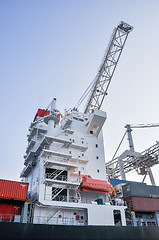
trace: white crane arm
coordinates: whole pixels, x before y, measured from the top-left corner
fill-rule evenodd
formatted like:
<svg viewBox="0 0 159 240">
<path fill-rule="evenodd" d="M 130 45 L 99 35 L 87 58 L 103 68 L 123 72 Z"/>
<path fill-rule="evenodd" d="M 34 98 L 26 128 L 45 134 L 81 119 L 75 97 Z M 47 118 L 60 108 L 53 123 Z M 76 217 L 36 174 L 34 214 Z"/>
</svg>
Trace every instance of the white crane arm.
<svg viewBox="0 0 159 240">
<path fill-rule="evenodd" d="M 94 83 L 92 87 L 90 96 L 84 112 L 85 113 L 90 112 L 94 109 L 100 109 L 103 102 L 104 98 L 107 94 L 107 91 L 119 59 L 125 43 L 127 38 L 130 31 L 132 31 L 133 27 L 128 24 L 124 22 L 121 22 L 114 30 L 111 40 L 106 51 L 101 65 L 98 73 L 94 81 Z"/>
</svg>

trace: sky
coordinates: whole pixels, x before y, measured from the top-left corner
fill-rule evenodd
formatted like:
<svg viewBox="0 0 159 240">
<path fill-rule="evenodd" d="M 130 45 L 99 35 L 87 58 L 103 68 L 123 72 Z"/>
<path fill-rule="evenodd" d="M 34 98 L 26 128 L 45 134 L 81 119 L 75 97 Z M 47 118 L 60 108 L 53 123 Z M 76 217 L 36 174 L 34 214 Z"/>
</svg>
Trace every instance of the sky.
<svg viewBox="0 0 159 240">
<path fill-rule="evenodd" d="M 97 73 L 114 28 L 123 20 L 134 27 L 128 38 L 115 72 L 107 95 L 101 109 L 107 112 L 107 119 L 103 129 L 104 137 L 106 161 L 110 161 L 114 154 L 125 131 L 124 126 L 129 123 L 134 124 L 159 123 L 159 117 L 158 105 L 159 99 L 159 68 L 158 64 L 159 48 L 159 33 L 158 29 L 159 17 L 159 0 L 153 0 L 73 0 L 29 0 L 25 1 L 17 0 L 0 0 L 0 27 L 1 31 L 0 46 L 0 104 L 1 114 L 0 123 L 1 129 L 0 148 L 1 152 L 0 179 L 20 180 L 20 173 L 23 168 L 24 156 L 27 145 L 28 128 L 36 113 L 37 109 L 47 107 L 53 98 L 57 98 L 57 107 L 62 113 L 65 108 L 69 109 L 74 107 L 85 90 L 95 77 Z M 135 129 L 132 132 L 136 151 L 140 152 L 155 144 L 159 139 L 159 128 Z M 159 185 L 159 179 L 158 174 L 159 166 L 154 166 L 152 170 L 157 184 Z M 129 147 L 127 138 L 120 149 L 119 154 Z M 127 177 L 134 180 L 141 179 L 135 173 Z"/>
</svg>

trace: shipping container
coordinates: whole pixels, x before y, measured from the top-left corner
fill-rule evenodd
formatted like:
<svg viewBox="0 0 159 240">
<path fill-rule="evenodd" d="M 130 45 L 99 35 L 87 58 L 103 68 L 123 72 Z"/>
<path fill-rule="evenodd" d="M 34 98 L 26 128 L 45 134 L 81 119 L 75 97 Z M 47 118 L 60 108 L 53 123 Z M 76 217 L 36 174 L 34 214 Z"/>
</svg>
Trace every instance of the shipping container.
<svg viewBox="0 0 159 240">
<path fill-rule="evenodd" d="M 26 201 L 27 197 L 28 189 L 28 183 L 20 182 L 5 180 L 0 179 L 0 199 L 11 199 L 15 200 Z"/>
<path fill-rule="evenodd" d="M 159 212 L 159 199 L 151 198 L 132 197 L 128 197 L 130 198 L 126 198 L 125 200 L 129 209 L 130 209 L 137 212 Z"/>
<path fill-rule="evenodd" d="M 15 201 L 11 201 L 3 200 L 5 201 L 0 201 L 0 222 L 3 221 L 14 221 L 15 215 L 21 215 L 22 205 L 22 203 L 20 202 Z"/>
<path fill-rule="evenodd" d="M 151 198 L 159 198 L 159 187 L 157 186 L 148 185 L 144 184 L 139 184 L 131 182 L 132 183 L 128 183 L 123 186 L 122 185 L 123 193 L 124 198 L 133 197 Z"/>
</svg>

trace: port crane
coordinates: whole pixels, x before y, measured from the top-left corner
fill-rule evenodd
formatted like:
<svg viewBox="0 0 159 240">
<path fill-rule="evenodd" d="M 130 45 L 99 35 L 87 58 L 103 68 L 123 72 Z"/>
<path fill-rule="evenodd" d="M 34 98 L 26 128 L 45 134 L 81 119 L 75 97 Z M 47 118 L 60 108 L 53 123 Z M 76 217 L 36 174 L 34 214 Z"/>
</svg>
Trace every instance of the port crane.
<svg viewBox="0 0 159 240">
<path fill-rule="evenodd" d="M 84 112 L 85 114 L 90 113 L 95 109 L 101 110 L 100 109 L 101 107 L 104 99 L 107 94 L 109 86 L 115 70 L 124 47 L 126 41 L 129 34 L 133 29 L 133 27 L 126 23 L 122 21 L 114 30 L 109 44 L 104 55 L 104 57 L 101 64 L 98 72 L 94 80 L 93 81 L 86 90 L 74 108 L 78 108 L 85 98 L 89 95 L 87 103 Z"/>
<path fill-rule="evenodd" d="M 101 64 L 98 72 L 95 78 L 83 94 L 73 109 L 77 110 L 78 108 L 88 95 L 89 95 L 87 103 L 84 112 L 85 114 L 90 113 L 95 109 L 101 110 L 100 109 L 101 107 L 105 97 L 107 95 L 108 89 L 114 73 L 120 57 L 124 47 L 126 41 L 129 34 L 133 29 L 133 27 L 127 23 L 121 21 L 117 27 L 115 27 L 110 41 L 106 50 Z M 56 101 L 55 97 L 47 108 L 46 109 L 46 110 L 50 110 L 50 115 L 55 115 L 55 111 L 54 106 Z M 43 121 L 43 119 L 38 119 L 34 124 L 40 121 Z"/>
<path fill-rule="evenodd" d="M 130 150 L 135 151 L 134 146 L 134 145 L 131 132 L 132 132 L 132 129 L 137 128 L 150 128 L 159 127 L 159 123 L 156 123 L 152 124 L 135 124 L 137 125 L 133 124 L 128 124 L 125 126 L 128 139 L 129 143 L 129 146 Z"/>
<path fill-rule="evenodd" d="M 80 105 L 88 95 L 90 95 L 89 96 L 84 112 L 86 114 L 92 113 L 93 110 L 96 109 L 100 110 L 101 107 L 108 90 L 110 83 L 117 65 L 122 52 L 126 41 L 129 34 L 133 29 L 133 27 L 125 22 L 121 21 L 114 29 L 111 39 L 105 52 L 104 57 L 101 64 L 98 72 L 95 78 L 91 84 L 88 87 L 77 103 L 73 109 L 77 110 Z M 54 98 L 51 103 L 47 106 L 46 111 L 48 111 L 49 116 L 49 119 L 52 119 L 56 123 L 60 122 L 56 115 L 61 115 L 59 111 L 56 108 L 56 99 Z M 37 122 L 47 121 L 48 117 L 48 116 L 43 116 L 43 114 L 40 118 L 36 119 L 36 116 L 30 126 L 30 130 Z"/>
<path fill-rule="evenodd" d="M 121 177 L 124 181 L 126 178 L 126 173 L 133 171 L 131 170 L 136 170 L 139 175 L 143 175 L 143 183 L 147 175 L 149 176 L 152 185 L 155 185 L 155 182 L 151 168 L 152 167 L 157 164 L 159 164 L 159 142 L 155 142 L 157 143 L 144 151 L 140 153 L 136 152 L 135 149 L 133 140 L 132 135 L 132 129 L 141 128 L 150 128 L 159 127 L 159 123 L 154 123 L 156 124 L 128 124 L 125 126 L 126 130 L 117 150 L 112 160 L 106 163 L 106 166 L 107 172 L 110 177 L 117 178 Z M 120 156 L 115 158 L 115 156 L 120 146 L 126 135 L 127 135 L 129 144 L 129 150 L 124 151 Z"/>
<path fill-rule="evenodd" d="M 98 72 L 95 78 L 83 94 L 73 109 L 78 109 L 78 108 L 87 96 L 89 95 L 89 96 L 84 112 L 85 114 L 90 113 L 95 109 L 101 110 L 100 109 L 101 107 L 108 90 L 110 83 L 117 65 L 122 52 L 126 41 L 129 34 L 133 29 L 133 27 L 125 22 L 121 21 L 117 27 L 115 27 L 110 41 L 106 50 L 101 64 Z M 56 107 L 56 99 L 54 98 L 51 103 L 50 103 L 46 109 L 47 110 L 49 110 L 51 115 L 55 115 L 55 111 L 57 111 Z M 39 119 L 38 121 L 43 121 L 43 119 Z M 37 120 L 36 122 L 33 123 L 37 123 Z"/>
</svg>

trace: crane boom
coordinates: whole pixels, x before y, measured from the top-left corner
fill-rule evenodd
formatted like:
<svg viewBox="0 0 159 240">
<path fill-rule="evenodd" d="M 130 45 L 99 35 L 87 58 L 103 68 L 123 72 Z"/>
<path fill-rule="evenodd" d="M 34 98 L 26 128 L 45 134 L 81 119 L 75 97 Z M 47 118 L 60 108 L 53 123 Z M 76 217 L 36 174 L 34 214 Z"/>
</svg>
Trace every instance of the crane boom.
<svg viewBox="0 0 159 240">
<path fill-rule="evenodd" d="M 103 102 L 104 98 L 107 94 L 107 91 L 119 59 L 125 43 L 128 35 L 130 31 L 132 31 L 133 27 L 128 24 L 124 22 L 121 22 L 114 30 L 110 43 L 106 51 L 101 65 L 98 73 L 95 79 L 89 99 L 85 109 L 84 113 L 92 112 L 93 109 L 100 109 Z"/>
<path fill-rule="evenodd" d="M 128 128 L 132 128 L 130 129 L 135 128 L 144 128 L 155 127 L 159 127 L 159 123 L 154 123 L 150 124 L 135 124 L 137 125 L 133 124 L 128 124 L 124 127 L 128 129 Z"/>
</svg>

